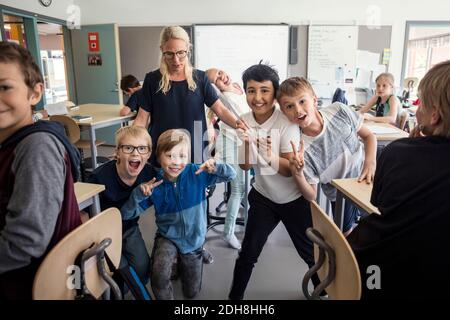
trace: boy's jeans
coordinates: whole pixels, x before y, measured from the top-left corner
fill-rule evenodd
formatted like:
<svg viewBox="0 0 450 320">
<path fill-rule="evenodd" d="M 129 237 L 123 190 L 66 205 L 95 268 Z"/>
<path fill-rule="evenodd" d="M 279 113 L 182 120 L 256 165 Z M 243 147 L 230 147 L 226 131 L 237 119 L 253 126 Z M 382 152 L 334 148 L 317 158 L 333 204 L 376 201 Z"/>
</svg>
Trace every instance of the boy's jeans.
<svg viewBox="0 0 450 320">
<path fill-rule="evenodd" d="M 180 258 L 180 263 L 179 267 L 182 284 L 182 289 L 186 298 L 194 298 L 200 292 L 202 281 L 202 270 L 203 266 L 202 255 L 202 248 L 186 254 L 179 254 L 176 246 L 169 240 L 161 236 L 156 236 L 151 260 L 151 286 L 156 299 L 163 300 L 174 300 L 173 289 L 171 281 L 172 265 L 178 254 Z"/>
</svg>

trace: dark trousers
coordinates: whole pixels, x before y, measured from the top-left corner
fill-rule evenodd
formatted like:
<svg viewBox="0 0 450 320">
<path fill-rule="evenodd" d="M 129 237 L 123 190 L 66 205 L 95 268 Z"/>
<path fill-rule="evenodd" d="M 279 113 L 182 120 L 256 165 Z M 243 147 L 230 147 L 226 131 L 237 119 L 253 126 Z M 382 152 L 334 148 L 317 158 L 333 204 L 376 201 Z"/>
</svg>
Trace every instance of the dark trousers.
<svg viewBox="0 0 450 320">
<path fill-rule="evenodd" d="M 185 254 L 181 254 L 175 244 L 168 239 L 158 235 L 156 236 L 151 261 L 151 282 L 152 290 L 158 300 L 174 300 L 171 278 L 172 272 L 172 266 L 175 260 L 179 257 L 179 266 L 181 274 L 182 288 L 184 294 L 186 298 L 191 299 L 195 297 L 201 290 L 203 265 L 202 256 L 202 247 L 196 250 Z"/>
<path fill-rule="evenodd" d="M 250 192 L 248 198 L 250 206 L 249 211 L 245 234 L 240 253 L 235 265 L 232 287 L 228 298 L 234 300 L 239 300 L 243 299 L 244 293 L 252 273 L 252 270 L 266 242 L 268 237 L 281 220 L 287 230 L 292 241 L 300 257 L 311 267 L 314 265 L 313 246 L 312 242 L 306 237 L 306 229 L 312 226 L 312 221 L 310 207 L 310 203 L 302 197 L 285 204 L 278 204 L 273 202 L 262 195 L 253 188 Z M 312 279 L 315 286 L 318 282 L 317 276 Z"/>
</svg>

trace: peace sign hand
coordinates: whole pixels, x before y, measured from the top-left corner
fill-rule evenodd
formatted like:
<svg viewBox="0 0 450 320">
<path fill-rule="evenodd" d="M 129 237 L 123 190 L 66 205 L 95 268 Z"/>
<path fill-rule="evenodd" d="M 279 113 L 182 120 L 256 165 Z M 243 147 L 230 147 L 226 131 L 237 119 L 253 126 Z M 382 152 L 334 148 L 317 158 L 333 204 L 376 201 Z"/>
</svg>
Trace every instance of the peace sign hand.
<svg viewBox="0 0 450 320">
<path fill-rule="evenodd" d="M 302 138 L 299 145 L 299 152 L 296 151 L 296 148 L 292 140 L 290 141 L 292 148 L 293 152 L 293 156 L 290 158 L 289 163 L 290 168 L 292 175 L 301 175 L 304 167 L 304 142 L 303 138 Z"/>
<path fill-rule="evenodd" d="M 140 186 L 140 188 L 142 192 L 145 196 L 149 196 L 152 194 L 152 190 L 160 185 L 163 181 L 163 180 L 156 181 L 156 178 L 153 178 L 153 179 L 146 183 L 142 183 Z"/>
<path fill-rule="evenodd" d="M 195 173 L 197 175 L 206 170 L 207 170 L 208 173 L 213 173 L 216 171 L 215 160 L 213 159 L 209 159 L 203 163 Z"/>
</svg>

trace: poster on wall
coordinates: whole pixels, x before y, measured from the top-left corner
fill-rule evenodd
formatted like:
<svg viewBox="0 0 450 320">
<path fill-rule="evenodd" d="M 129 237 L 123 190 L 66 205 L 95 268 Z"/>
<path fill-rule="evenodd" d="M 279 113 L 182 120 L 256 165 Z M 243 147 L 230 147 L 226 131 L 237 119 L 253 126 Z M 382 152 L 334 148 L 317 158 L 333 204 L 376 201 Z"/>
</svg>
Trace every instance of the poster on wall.
<svg viewBox="0 0 450 320">
<path fill-rule="evenodd" d="M 88 48 L 90 52 L 99 52 L 100 50 L 99 37 L 99 33 L 97 32 L 89 32 L 88 35 Z"/>
<path fill-rule="evenodd" d="M 101 66 L 102 64 L 102 59 L 101 54 L 88 54 L 88 65 L 91 66 Z"/>
</svg>

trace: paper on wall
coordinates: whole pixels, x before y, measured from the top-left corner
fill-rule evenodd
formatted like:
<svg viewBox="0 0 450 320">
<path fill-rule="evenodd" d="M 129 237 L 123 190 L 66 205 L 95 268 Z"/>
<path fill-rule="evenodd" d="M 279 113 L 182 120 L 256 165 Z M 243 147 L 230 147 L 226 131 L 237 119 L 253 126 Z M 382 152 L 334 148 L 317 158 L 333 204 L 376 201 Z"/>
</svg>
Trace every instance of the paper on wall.
<svg viewBox="0 0 450 320">
<path fill-rule="evenodd" d="M 60 102 L 52 104 L 48 104 L 44 106 L 44 108 L 50 116 L 55 115 L 63 115 L 68 113 L 67 108 L 66 101 L 61 101 L 63 102 Z"/>
</svg>

